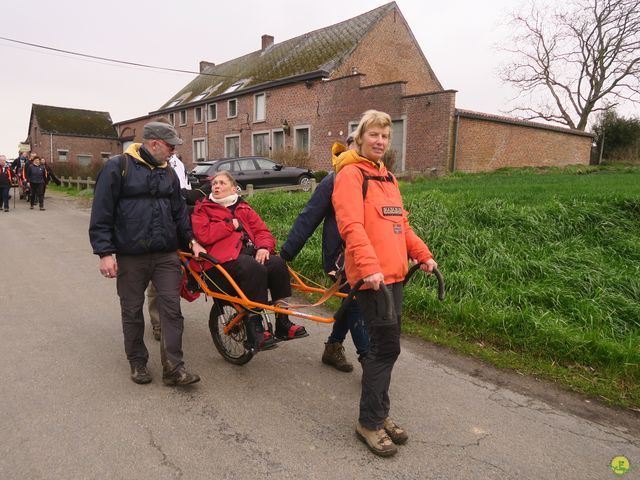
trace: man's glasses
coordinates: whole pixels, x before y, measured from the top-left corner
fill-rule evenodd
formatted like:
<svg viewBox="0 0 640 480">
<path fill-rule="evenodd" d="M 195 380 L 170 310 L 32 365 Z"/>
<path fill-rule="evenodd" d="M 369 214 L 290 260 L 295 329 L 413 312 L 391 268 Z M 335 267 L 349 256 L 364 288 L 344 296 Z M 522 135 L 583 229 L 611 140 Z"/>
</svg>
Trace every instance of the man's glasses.
<svg viewBox="0 0 640 480">
<path fill-rule="evenodd" d="M 175 146 L 170 144 L 167 142 L 161 139 L 158 139 L 158 141 L 162 142 L 170 151 L 174 151 L 175 150 Z"/>
</svg>

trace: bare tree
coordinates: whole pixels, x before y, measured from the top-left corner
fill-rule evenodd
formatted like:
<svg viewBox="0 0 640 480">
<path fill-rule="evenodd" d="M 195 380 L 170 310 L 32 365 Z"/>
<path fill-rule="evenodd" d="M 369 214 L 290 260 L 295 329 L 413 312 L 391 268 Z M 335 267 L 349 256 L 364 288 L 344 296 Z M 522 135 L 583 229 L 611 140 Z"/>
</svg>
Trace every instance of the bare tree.
<svg viewBox="0 0 640 480">
<path fill-rule="evenodd" d="M 542 119 L 562 124 L 574 129 L 585 130 L 591 114 L 615 107 L 623 101 L 640 102 L 640 0 L 574 0 L 560 3 L 552 9 L 537 5 L 532 1 L 526 13 L 521 12 L 512 16 L 514 32 L 510 46 L 502 49 L 512 53 L 515 59 L 500 72 L 503 81 L 512 84 L 519 93 L 511 113 L 521 113 L 526 119 Z"/>
</svg>

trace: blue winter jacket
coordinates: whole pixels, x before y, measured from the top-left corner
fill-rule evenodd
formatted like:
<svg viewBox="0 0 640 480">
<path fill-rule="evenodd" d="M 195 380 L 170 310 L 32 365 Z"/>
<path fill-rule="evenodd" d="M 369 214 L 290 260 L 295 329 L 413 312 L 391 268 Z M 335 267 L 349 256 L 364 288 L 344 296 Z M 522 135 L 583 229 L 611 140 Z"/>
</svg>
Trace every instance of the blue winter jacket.
<svg viewBox="0 0 640 480">
<path fill-rule="evenodd" d="M 127 164 L 123 172 L 120 165 L 120 156 L 110 158 L 97 176 L 89 229 L 90 240 L 94 253 L 102 257 L 114 253 L 128 255 L 175 251 L 180 247 L 184 248 L 193 237 L 191 225 L 186 205 L 181 193 L 179 181 L 174 171 L 165 164 L 159 165 L 151 155 L 139 144 L 132 144 L 125 154 Z"/>
<path fill-rule="evenodd" d="M 322 245 L 323 265 L 324 271 L 328 273 L 336 270 L 336 262 L 343 250 L 343 242 L 339 234 L 332 202 L 332 196 L 335 178 L 335 172 L 330 172 L 319 184 L 306 205 L 296 219 L 280 252 L 280 256 L 287 261 L 293 260 L 303 247 L 306 242 L 323 220 Z"/>
</svg>

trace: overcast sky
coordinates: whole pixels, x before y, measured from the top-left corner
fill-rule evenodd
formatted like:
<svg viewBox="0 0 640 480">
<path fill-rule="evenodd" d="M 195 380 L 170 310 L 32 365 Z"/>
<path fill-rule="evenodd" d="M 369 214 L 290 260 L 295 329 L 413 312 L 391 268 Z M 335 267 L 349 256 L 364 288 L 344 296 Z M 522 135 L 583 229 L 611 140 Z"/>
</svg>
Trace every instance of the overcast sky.
<svg viewBox="0 0 640 480">
<path fill-rule="evenodd" d="M 23 0 L 2 2 L 0 36 L 82 53 L 132 62 L 196 71 L 202 59 L 218 64 L 259 49 L 262 34 L 273 34 L 276 43 L 359 15 L 384 4 L 385 0 L 277 0 L 263 1 L 139 0 L 96 2 L 88 0 Z M 12 158 L 16 155 L 18 143 L 26 139 L 31 103 L 111 112 L 114 122 L 137 117 L 156 109 L 191 80 L 195 76 L 92 61 L 0 40 L 0 152 Z M 508 101 L 514 93 L 500 82 L 497 72 L 504 59 L 495 47 L 509 35 L 504 25 L 509 13 L 521 5 L 521 0 L 450 0 L 446 2 L 431 0 L 396 0 L 432 68 L 445 89 L 458 90 L 456 107 L 498 114 L 508 109 Z"/>
</svg>

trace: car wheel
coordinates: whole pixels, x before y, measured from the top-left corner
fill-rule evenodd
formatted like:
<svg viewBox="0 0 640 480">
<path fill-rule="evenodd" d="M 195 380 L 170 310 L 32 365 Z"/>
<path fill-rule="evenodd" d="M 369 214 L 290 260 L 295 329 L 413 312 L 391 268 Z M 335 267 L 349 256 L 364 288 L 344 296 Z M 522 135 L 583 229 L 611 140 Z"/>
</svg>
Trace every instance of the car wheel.
<svg viewBox="0 0 640 480">
<path fill-rule="evenodd" d="M 237 193 L 240 194 L 243 192 L 241 191 L 245 191 L 245 186 L 239 183 L 237 185 Z"/>
<path fill-rule="evenodd" d="M 301 185 L 303 191 L 307 192 L 311 190 L 311 178 L 310 176 L 302 175 L 298 180 L 298 185 Z"/>
</svg>

